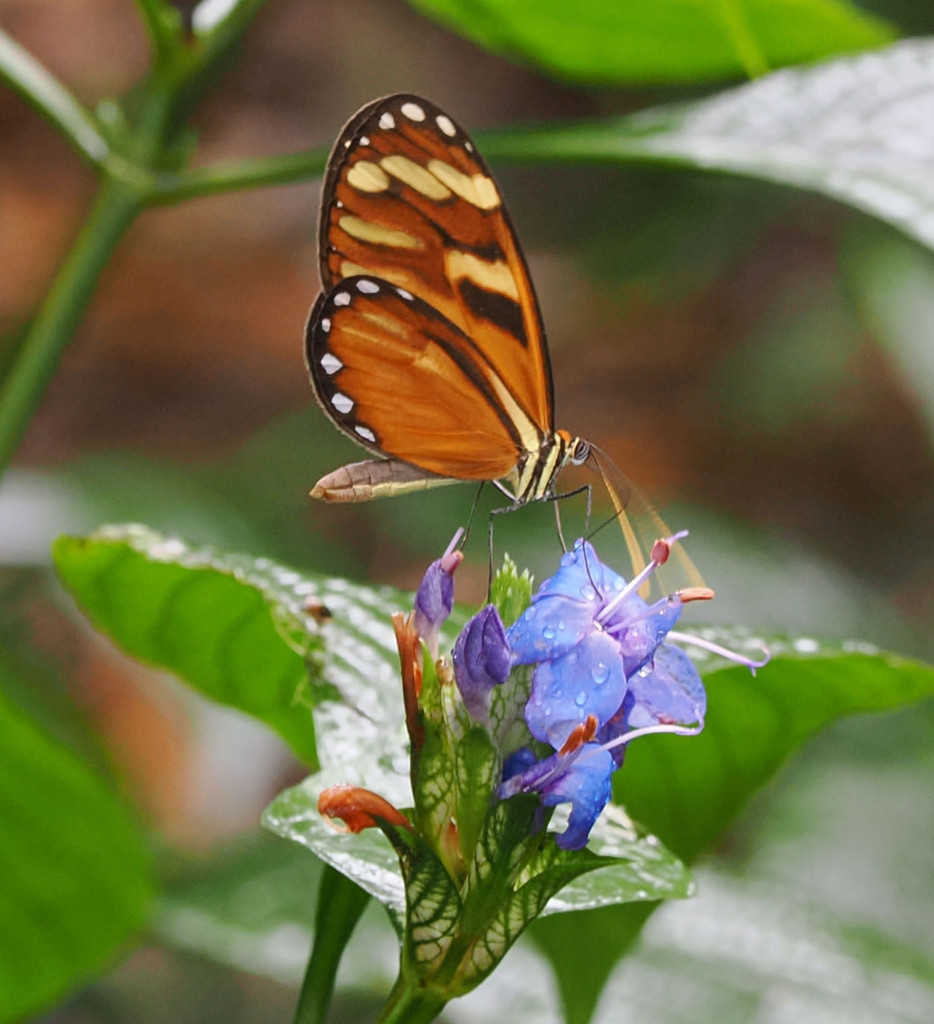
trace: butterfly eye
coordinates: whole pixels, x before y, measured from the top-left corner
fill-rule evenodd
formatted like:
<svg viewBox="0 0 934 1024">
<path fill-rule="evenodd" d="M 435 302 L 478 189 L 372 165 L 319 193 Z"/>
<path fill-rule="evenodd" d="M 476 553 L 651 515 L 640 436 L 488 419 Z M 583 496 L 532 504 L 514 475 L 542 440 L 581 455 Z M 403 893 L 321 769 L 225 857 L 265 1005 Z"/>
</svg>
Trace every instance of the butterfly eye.
<svg viewBox="0 0 934 1024">
<path fill-rule="evenodd" d="M 580 465 L 584 463 L 589 459 L 591 452 L 591 447 L 588 441 L 578 438 L 573 441 L 568 457 L 570 463 L 576 465 Z"/>
</svg>

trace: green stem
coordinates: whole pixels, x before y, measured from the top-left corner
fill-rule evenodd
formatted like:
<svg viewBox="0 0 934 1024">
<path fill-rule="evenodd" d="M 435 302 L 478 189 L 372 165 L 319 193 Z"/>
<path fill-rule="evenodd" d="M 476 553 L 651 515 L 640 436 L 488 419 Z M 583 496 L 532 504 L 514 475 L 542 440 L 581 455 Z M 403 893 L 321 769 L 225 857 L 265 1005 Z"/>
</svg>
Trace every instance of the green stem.
<svg viewBox="0 0 934 1024">
<path fill-rule="evenodd" d="M 265 186 L 305 181 L 323 172 L 328 154 L 323 150 L 310 150 L 298 153 L 236 161 L 223 161 L 173 174 L 165 173 L 156 177 L 151 184 L 151 202 L 156 203 L 177 203 L 191 198 Z"/>
<path fill-rule="evenodd" d="M 324 1024 L 334 989 L 339 962 L 348 941 L 370 897 L 364 890 L 330 866 L 325 866 L 319 886 L 319 896 L 316 916 L 314 945 L 300 992 L 293 1024 Z"/>
<path fill-rule="evenodd" d="M 118 241 L 143 205 L 139 194 L 121 183 L 112 181 L 103 185 L 84 225 L 22 342 L 8 374 L 0 387 L 0 476 L 4 470 L 24 434 L 30 418 L 56 370 L 62 353 L 86 310 L 101 272 L 108 261 Z"/>
<path fill-rule="evenodd" d="M 4 82 L 62 134 L 89 163 L 101 166 L 111 154 L 109 145 L 92 116 L 53 74 L 49 72 L 35 57 L 0 29 L 0 80 Z"/>
<path fill-rule="evenodd" d="M 411 989 L 400 975 L 386 1004 L 377 1020 L 377 1024 L 430 1024 L 437 1019 L 447 1002 L 447 998 L 434 989 Z"/>
</svg>

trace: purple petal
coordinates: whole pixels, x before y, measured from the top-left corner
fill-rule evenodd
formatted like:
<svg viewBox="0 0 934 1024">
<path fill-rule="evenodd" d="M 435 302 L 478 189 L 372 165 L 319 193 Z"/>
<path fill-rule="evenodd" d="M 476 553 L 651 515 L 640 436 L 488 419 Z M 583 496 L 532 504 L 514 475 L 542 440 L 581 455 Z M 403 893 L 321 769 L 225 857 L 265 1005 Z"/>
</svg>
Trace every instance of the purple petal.
<svg viewBox="0 0 934 1024">
<path fill-rule="evenodd" d="M 668 644 L 662 644 L 656 651 L 652 663 L 628 679 L 632 705 L 626 717 L 626 731 L 658 724 L 670 724 L 689 725 L 703 721 L 706 710 L 706 694 L 698 672 L 692 661 L 681 649 Z"/>
<path fill-rule="evenodd" d="M 505 629 L 497 610 L 493 605 L 487 605 L 468 622 L 458 637 L 453 650 L 453 662 L 456 681 L 466 708 L 475 719 L 486 722 L 489 715 L 489 695 L 493 686 L 502 684 L 508 678 L 512 660 Z"/>
<path fill-rule="evenodd" d="M 415 597 L 415 627 L 432 652 L 436 654 L 439 629 L 452 610 L 454 597 L 454 586 L 453 573 L 460 561 L 460 557 L 453 557 L 450 553 L 432 562 L 425 573 Z M 459 551 L 452 554 L 459 555 Z"/>
<path fill-rule="evenodd" d="M 532 734 L 539 740 L 548 742 L 557 749 L 563 745 L 574 728 L 592 714 L 598 719 L 598 728 L 610 720 L 620 707 L 626 692 L 626 682 L 618 644 L 606 634 L 595 632 L 584 638 L 575 648 L 559 658 L 539 664 L 533 675 L 531 696 L 526 706 L 526 722 Z"/>
</svg>

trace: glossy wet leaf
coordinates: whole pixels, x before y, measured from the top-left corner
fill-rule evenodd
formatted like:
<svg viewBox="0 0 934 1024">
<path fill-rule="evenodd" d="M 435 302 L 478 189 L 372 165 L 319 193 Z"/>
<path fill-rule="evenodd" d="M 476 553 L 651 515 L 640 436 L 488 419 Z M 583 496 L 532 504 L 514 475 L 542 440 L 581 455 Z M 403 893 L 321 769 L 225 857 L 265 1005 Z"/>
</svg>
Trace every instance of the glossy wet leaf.
<svg viewBox="0 0 934 1024">
<path fill-rule="evenodd" d="M 405 895 L 396 855 L 385 837 L 375 828 L 356 834 L 337 832 L 318 814 L 317 799 L 322 790 L 341 782 L 372 789 L 398 807 L 410 806 L 412 800 L 404 757 L 400 751 L 395 772 L 379 759 L 363 757 L 330 767 L 278 795 L 264 813 L 264 824 L 277 834 L 306 846 L 318 857 L 350 877 L 385 906 L 398 919 L 404 913 Z M 598 870 L 572 882 L 546 906 L 545 914 L 631 901 L 683 897 L 691 893 L 690 879 L 682 864 L 656 838 L 633 826 L 618 809 L 614 809 L 595 828 L 592 852 L 608 859 Z M 486 859 L 491 861 L 496 851 L 489 850 Z"/>
<path fill-rule="evenodd" d="M 891 224 L 928 247 L 934 249 L 934 176 L 929 172 L 934 158 L 934 40 L 913 38 L 878 51 L 830 60 L 813 67 L 786 69 L 696 103 L 654 109 L 609 122 L 550 127 L 483 139 L 482 148 L 488 158 L 598 162 L 645 162 L 731 173 L 819 192 Z"/>
<path fill-rule="evenodd" d="M 696 81 L 755 74 L 789 63 L 808 61 L 833 53 L 880 45 L 892 36 L 891 30 L 853 5 L 837 0 L 659 0 L 648 4 L 622 3 L 617 0 L 585 0 L 572 4 L 556 0 L 504 0 L 480 5 L 463 0 L 409 0 L 416 7 L 490 50 L 537 65 L 557 76 L 576 81 L 612 83 L 655 83 Z"/>
<path fill-rule="evenodd" d="M 312 710 L 328 697 L 317 716 L 326 738 L 322 756 L 337 759 L 367 743 L 393 742 L 403 736 L 394 640 L 388 614 L 408 600 L 387 589 L 360 587 L 341 580 L 300 573 L 266 559 L 217 552 L 136 526 L 107 527 L 88 537 L 60 537 L 52 552 L 60 579 L 94 624 L 128 653 L 175 674 L 207 696 L 251 714 L 276 729 L 300 757 L 314 766 L 318 754 Z"/>
<path fill-rule="evenodd" d="M 52 739 L 3 696 L 0 701 L 0 858 L 3 874 L 0 920 L 0 1021 L 19 1020 L 53 1003 L 70 989 L 109 965 L 142 927 L 150 907 L 153 885 L 151 865 L 142 831 L 110 783 L 73 752 Z"/>
</svg>

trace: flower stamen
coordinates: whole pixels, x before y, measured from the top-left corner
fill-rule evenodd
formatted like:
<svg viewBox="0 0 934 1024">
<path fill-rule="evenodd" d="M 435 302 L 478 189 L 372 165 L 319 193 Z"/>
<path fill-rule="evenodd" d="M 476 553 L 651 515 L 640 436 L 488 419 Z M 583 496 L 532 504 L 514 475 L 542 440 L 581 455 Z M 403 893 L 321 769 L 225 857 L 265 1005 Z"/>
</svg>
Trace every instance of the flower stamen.
<svg viewBox="0 0 934 1024">
<path fill-rule="evenodd" d="M 670 555 L 672 546 L 678 541 L 688 536 L 688 531 L 682 530 L 668 537 L 657 540 L 653 546 L 650 561 L 636 576 L 597 613 L 594 620 L 602 624 L 607 620 L 614 610 L 632 594 L 637 593 L 658 567 L 665 564 Z"/>
<path fill-rule="evenodd" d="M 754 676 L 757 669 L 765 666 L 770 660 L 771 655 L 767 648 L 762 647 L 763 657 L 758 660 L 731 650 L 721 645 L 694 635 L 688 634 L 672 629 L 668 634 L 668 639 L 684 644 L 689 644 L 711 652 L 748 668 Z"/>
<path fill-rule="evenodd" d="M 570 754 L 584 744 L 590 742 L 595 735 L 599 724 L 596 716 L 590 713 L 584 722 L 579 723 L 571 732 L 563 745 L 558 752 L 561 756 Z"/>
</svg>

